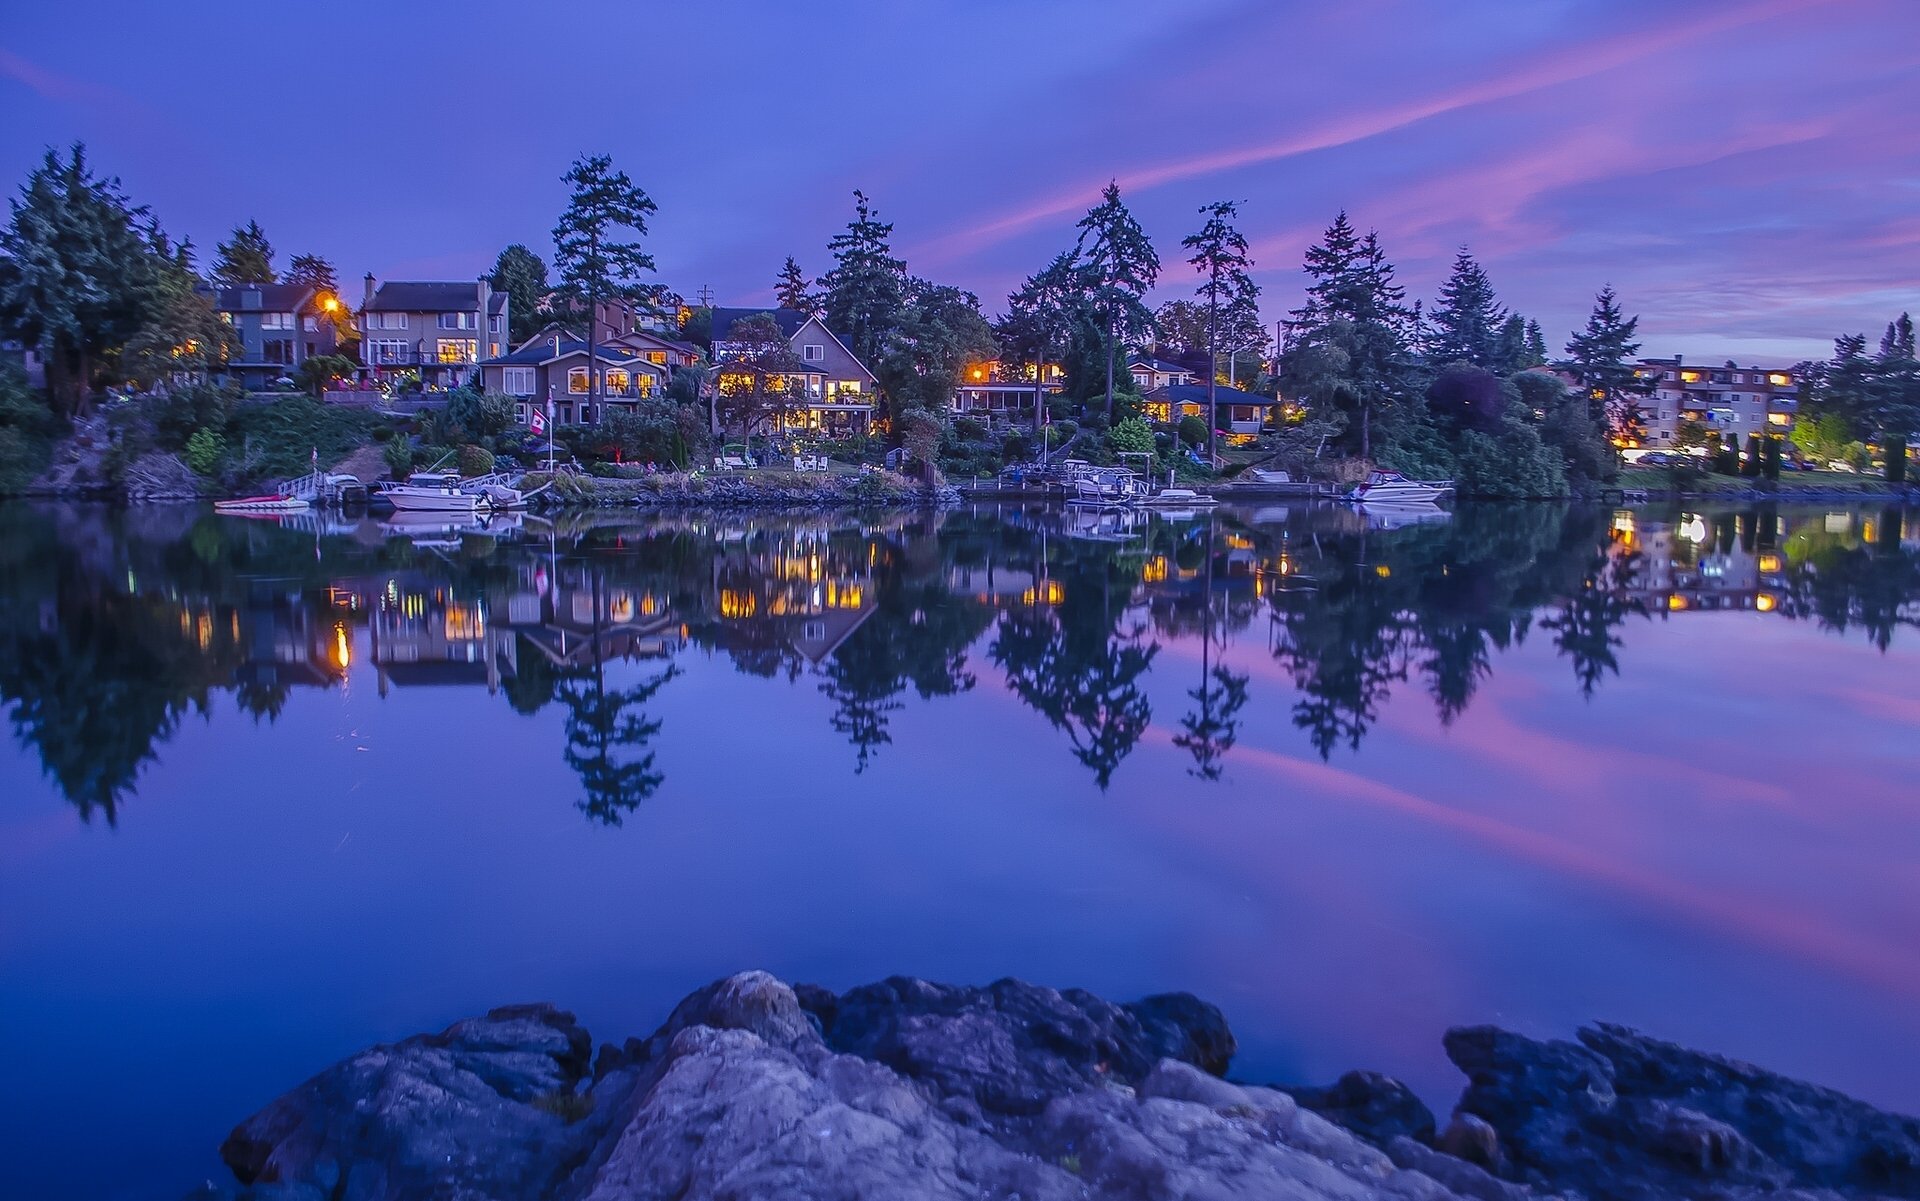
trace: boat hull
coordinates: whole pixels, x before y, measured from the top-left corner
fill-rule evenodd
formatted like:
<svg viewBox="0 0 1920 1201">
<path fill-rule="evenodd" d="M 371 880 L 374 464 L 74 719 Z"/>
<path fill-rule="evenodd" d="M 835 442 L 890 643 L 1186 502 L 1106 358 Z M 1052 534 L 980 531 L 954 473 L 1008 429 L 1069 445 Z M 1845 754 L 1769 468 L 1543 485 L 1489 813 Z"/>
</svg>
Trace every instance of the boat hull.
<svg viewBox="0 0 1920 1201">
<path fill-rule="evenodd" d="M 306 511 L 310 506 L 308 501 L 299 497 L 263 496 L 219 501 L 214 502 L 215 511 L 222 513 L 272 513 Z"/>
<path fill-rule="evenodd" d="M 479 508 L 480 499 L 474 495 L 462 493 L 421 493 L 398 490 L 389 490 L 380 494 L 398 510 L 414 512 L 438 512 L 472 514 Z"/>
</svg>

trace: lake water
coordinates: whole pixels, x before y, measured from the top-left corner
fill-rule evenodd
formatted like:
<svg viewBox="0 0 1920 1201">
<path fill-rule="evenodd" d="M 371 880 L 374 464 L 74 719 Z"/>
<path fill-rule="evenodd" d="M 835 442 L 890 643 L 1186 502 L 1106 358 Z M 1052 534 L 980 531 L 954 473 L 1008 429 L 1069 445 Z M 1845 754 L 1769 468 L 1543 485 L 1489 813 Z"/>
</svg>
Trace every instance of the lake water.
<svg viewBox="0 0 1920 1201">
<path fill-rule="evenodd" d="M 45 508 L 0 505 L 0 690 L 13 734 L 0 753 L 0 1109 L 10 1196 L 167 1199 L 220 1170 L 213 1151 L 232 1123 L 343 1054 L 511 1001 L 546 998 L 574 1009 L 603 1040 L 649 1031 L 688 990 L 746 967 L 841 988 L 899 972 L 968 983 L 1012 975 L 1123 999 L 1186 988 L 1223 1006 L 1241 1042 L 1238 1077 L 1319 1082 L 1359 1065 L 1401 1075 L 1444 1111 L 1461 1083 L 1439 1051 L 1448 1024 L 1492 1021 L 1544 1036 L 1599 1017 L 1762 1062 L 1912 1113 L 1920 1096 L 1920 515 L 1880 509 L 1599 510 L 1472 506 L 1440 521 L 1286 507 L 1138 521 L 1009 508 L 926 516 L 532 520 L 467 531 L 362 521 L 225 519 L 198 508 Z"/>
</svg>

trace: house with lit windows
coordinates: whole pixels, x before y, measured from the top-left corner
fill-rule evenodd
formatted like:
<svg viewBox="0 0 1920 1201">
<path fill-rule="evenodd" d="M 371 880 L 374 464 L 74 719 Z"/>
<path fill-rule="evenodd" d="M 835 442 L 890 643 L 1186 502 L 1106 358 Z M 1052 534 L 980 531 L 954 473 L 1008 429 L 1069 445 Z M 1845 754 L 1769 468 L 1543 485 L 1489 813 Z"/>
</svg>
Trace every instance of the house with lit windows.
<svg viewBox="0 0 1920 1201">
<path fill-rule="evenodd" d="M 984 422 L 991 428 L 1006 425 L 1030 427 L 1034 424 L 1036 402 L 1042 397 L 1050 397 L 1063 390 L 1065 373 L 1059 363 L 1048 363 L 1040 374 L 1044 380 L 1036 387 L 1036 365 L 986 361 L 966 365 L 949 406 L 953 415 Z"/>
<path fill-rule="evenodd" d="M 1196 371 L 1179 364 L 1138 353 L 1129 356 L 1127 363 L 1127 372 L 1132 379 L 1137 390 L 1144 395 L 1160 388 L 1192 384 L 1196 382 Z"/>
<path fill-rule="evenodd" d="M 368 373 L 377 381 L 403 386 L 415 381 L 422 390 L 448 390 L 470 381 L 481 361 L 504 353 L 510 315 L 508 293 L 493 291 L 486 276 L 473 283 L 430 281 L 391 281 L 379 285 L 371 272 L 364 279 L 364 295 L 359 318 L 362 335 L 362 360 Z"/>
<path fill-rule="evenodd" d="M 1786 434 L 1791 430 L 1799 409 L 1799 381 L 1790 367 L 1726 364 L 1718 366 L 1688 364 L 1679 356 L 1640 359 L 1635 372 L 1651 391 L 1637 401 L 1642 416 L 1642 446 L 1661 447 L 1672 446 L 1688 423 L 1743 443 L 1749 435 Z"/>
<path fill-rule="evenodd" d="M 870 426 L 876 403 L 877 378 L 819 318 L 792 309 L 716 308 L 712 310 L 713 360 L 719 371 L 723 389 L 726 385 L 726 361 L 730 355 L 738 357 L 742 348 L 727 337 L 738 322 L 763 314 L 773 318 L 799 362 L 800 401 L 786 419 L 784 432 L 815 431 L 832 436 L 863 432 Z"/>
<path fill-rule="evenodd" d="M 596 425 L 614 413 L 631 410 L 664 390 L 672 369 L 616 346 L 597 346 L 590 368 L 587 343 L 555 334 L 545 339 L 533 339 L 508 354 L 492 357 L 478 365 L 482 389 L 511 397 L 517 422 L 527 424 L 533 409 L 553 404 L 553 420 L 560 425 Z M 589 370 L 598 372 L 601 390 L 596 408 Z"/>
<path fill-rule="evenodd" d="M 1258 435 L 1267 424 L 1278 404 L 1274 398 L 1223 385 L 1214 387 L 1215 428 L 1226 433 L 1230 440 L 1243 440 Z M 1145 414 L 1150 420 L 1164 424 L 1176 424 L 1186 416 L 1205 416 L 1209 391 L 1205 384 L 1186 383 L 1159 387 L 1147 392 L 1144 397 Z"/>
<path fill-rule="evenodd" d="M 291 375 L 305 359 L 337 352 L 336 328 L 330 314 L 340 305 L 338 298 L 307 285 L 247 283 L 229 286 L 199 288 L 232 331 L 235 344 L 224 367 L 231 378 L 250 389 L 265 389 L 276 379 Z"/>
</svg>

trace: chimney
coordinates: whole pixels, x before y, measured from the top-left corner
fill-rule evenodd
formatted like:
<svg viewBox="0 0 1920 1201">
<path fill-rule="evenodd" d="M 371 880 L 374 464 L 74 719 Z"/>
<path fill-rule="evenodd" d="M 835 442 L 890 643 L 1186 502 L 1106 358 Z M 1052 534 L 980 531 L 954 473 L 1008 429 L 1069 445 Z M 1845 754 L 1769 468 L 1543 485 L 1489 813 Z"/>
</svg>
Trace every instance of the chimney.
<svg viewBox="0 0 1920 1201">
<path fill-rule="evenodd" d="M 363 296 L 363 309 L 371 305 L 375 295 L 376 287 L 376 280 L 373 272 L 368 272 L 364 277 L 363 283 L 364 287 Z"/>
<path fill-rule="evenodd" d="M 477 320 L 477 359 L 483 360 L 491 356 L 490 301 L 492 292 L 489 275 L 483 274 L 477 280 L 478 315 Z"/>
</svg>

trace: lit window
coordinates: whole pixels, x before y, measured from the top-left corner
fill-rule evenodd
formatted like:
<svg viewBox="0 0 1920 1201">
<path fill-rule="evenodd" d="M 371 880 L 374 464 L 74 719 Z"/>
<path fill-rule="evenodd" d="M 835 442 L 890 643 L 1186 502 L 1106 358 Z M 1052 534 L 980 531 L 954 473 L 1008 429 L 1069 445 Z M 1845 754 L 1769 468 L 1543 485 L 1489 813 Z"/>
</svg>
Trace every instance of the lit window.
<svg viewBox="0 0 1920 1201">
<path fill-rule="evenodd" d="M 477 341 L 472 339 L 439 339 L 437 343 L 437 361 L 442 364 L 454 364 L 471 363 L 477 361 Z"/>
<path fill-rule="evenodd" d="M 603 385 L 605 390 L 616 393 L 625 393 L 631 387 L 631 377 L 629 372 L 624 369 L 616 368 L 605 371 L 603 375 Z"/>
<path fill-rule="evenodd" d="M 586 394 L 589 390 L 587 369 L 582 367 L 568 369 L 568 392 L 574 394 Z"/>
</svg>

